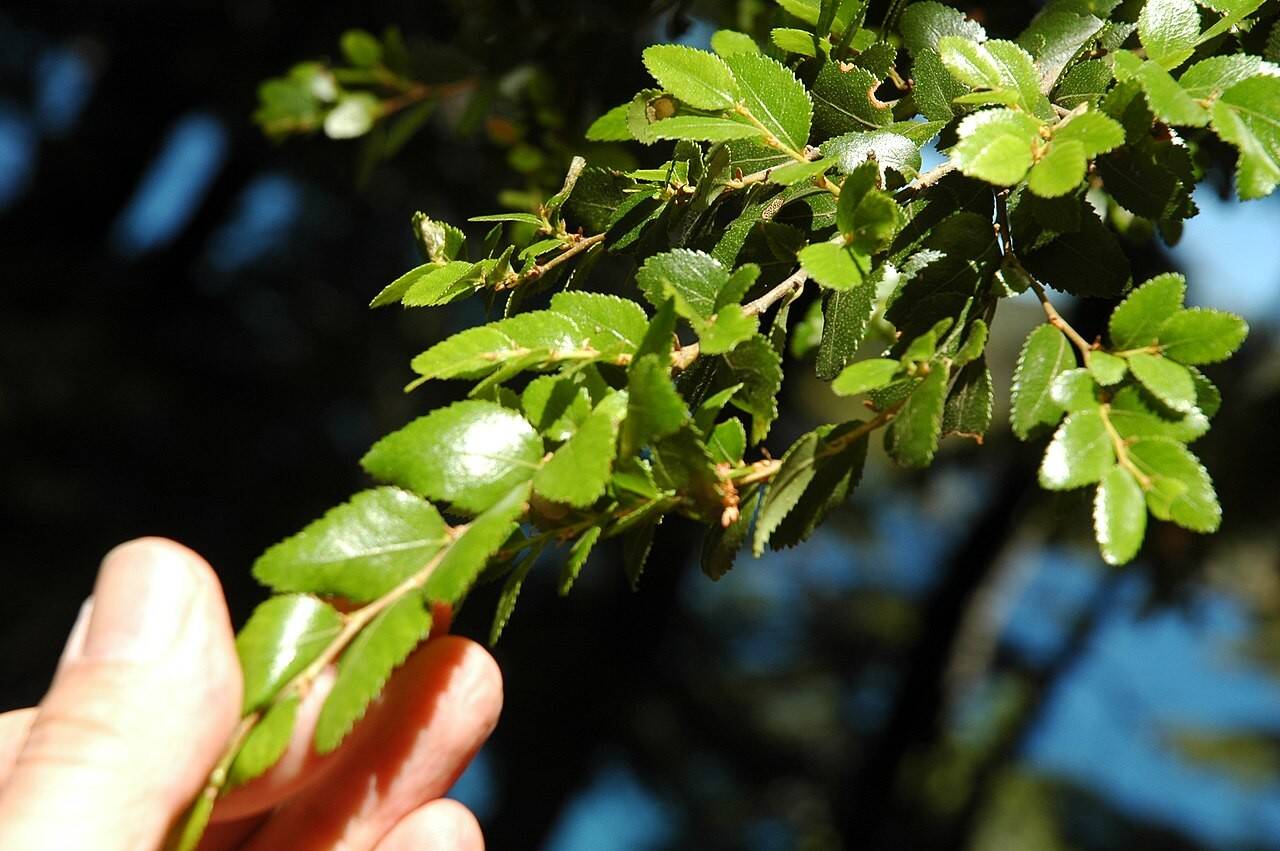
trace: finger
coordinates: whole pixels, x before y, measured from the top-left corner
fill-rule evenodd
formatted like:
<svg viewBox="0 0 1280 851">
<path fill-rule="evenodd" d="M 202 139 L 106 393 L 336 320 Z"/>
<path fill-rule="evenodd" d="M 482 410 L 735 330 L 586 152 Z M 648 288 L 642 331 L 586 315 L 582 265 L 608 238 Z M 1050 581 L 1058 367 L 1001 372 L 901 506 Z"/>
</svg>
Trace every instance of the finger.
<svg viewBox="0 0 1280 851">
<path fill-rule="evenodd" d="M 482 831 L 474 815 L 462 803 L 449 799 L 438 799 L 422 806 L 401 820 L 375 847 L 375 851 L 483 851 L 484 843 Z"/>
<path fill-rule="evenodd" d="M 237 723 L 241 686 L 230 623 L 215 574 L 204 561 L 183 547 L 160 539 L 144 539 L 120 546 L 106 557 L 94 588 L 94 601 L 80 647 L 71 647 L 51 689 L 42 702 L 0 797 L 0 848 L 22 851 L 47 848 L 144 849 L 157 846 L 169 823 L 197 791 Z"/>
<path fill-rule="evenodd" d="M 413 654 L 393 679 L 383 698 L 376 703 L 351 737 L 350 746 L 327 777 L 278 809 L 247 846 L 255 851 L 286 847 L 299 851 L 367 851 L 414 809 L 446 792 L 494 728 L 502 703 L 501 675 L 493 658 L 476 643 L 453 636 L 432 641 Z"/>
<path fill-rule="evenodd" d="M 350 737 L 337 751 L 323 756 L 316 753 L 311 743 L 317 718 L 333 684 L 334 668 L 328 668 L 317 680 L 299 707 L 290 744 L 275 765 L 260 777 L 230 792 L 220 800 L 212 816 L 214 823 L 230 820 L 241 820 L 249 816 L 267 811 L 325 776 L 329 770 L 352 746 L 354 737 Z M 453 611 L 448 603 L 434 603 L 430 640 L 448 632 Z"/>
<path fill-rule="evenodd" d="M 0 714 L 0 788 L 11 772 L 18 753 L 24 745 L 36 712 L 36 708 L 26 708 Z"/>
</svg>

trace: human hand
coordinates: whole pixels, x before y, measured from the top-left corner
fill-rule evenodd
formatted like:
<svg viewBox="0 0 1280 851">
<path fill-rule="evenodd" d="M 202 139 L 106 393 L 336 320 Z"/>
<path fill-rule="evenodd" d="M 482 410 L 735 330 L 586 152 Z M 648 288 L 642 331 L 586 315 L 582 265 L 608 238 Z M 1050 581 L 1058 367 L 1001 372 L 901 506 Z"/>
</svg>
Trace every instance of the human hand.
<svg viewBox="0 0 1280 851">
<path fill-rule="evenodd" d="M 228 613 L 215 573 L 197 554 L 162 539 L 140 539 L 115 548 L 104 561 L 93 594 L 73 628 L 50 690 L 38 707 L 0 714 L 0 847 L 9 851 L 134 851 L 159 848 L 171 824 L 203 786 L 239 719 L 241 680 Z M 466 639 L 446 636 L 428 642 L 409 658 L 338 751 L 320 758 L 309 745 L 316 718 L 332 682 L 332 670 L 319 678 L 300 708 L 294 737 L 282 760 L 266 774 L 220 800 L 200 851 L 284 849 L 350 851 L 481 849 L 484 843 L 475 817 L 459 803 L 441 798 L 492 731 L 502 704 L 501 674 L 488 652 Z"/>
</svg>

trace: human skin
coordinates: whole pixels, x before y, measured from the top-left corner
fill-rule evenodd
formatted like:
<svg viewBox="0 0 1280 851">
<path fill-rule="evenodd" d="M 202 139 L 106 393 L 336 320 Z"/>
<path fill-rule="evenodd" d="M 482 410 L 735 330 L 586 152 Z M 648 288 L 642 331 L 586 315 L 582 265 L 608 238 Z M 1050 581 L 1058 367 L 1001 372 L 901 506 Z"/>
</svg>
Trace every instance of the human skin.
<svg viewBox="0 0 1280 851">
<path fill-rule="evenodd" d="M 0 714 L 0 847 L 12 851 L 95 848 L 99 851 L 133 851 L 160 848 L 171 825 L 201 787 L 239 721 L 241 680 L 230 621 L 217 576 L 201 557 L 172 541 L 151 538 L 120 545 L 105 558 L 91 597 L 72 630 L 49 691 L 37 707 Z M 300 706 L 294 738 L 276 767 L 220 800 L 200 851 L 295 849 L 302 851 L 421 851 L 484 848 L 476 818 L 461 804 L 442 797 L 492 731 L 502 704 L 502 680 L 496 664 L 481 646 L 456 636 L 432 636 L 398 671 L 366 716 L 338 750 L 321 758 L 309 746 L 316 718 L 332 683 L 332 670 L 321 676 Z"/>
</svg>

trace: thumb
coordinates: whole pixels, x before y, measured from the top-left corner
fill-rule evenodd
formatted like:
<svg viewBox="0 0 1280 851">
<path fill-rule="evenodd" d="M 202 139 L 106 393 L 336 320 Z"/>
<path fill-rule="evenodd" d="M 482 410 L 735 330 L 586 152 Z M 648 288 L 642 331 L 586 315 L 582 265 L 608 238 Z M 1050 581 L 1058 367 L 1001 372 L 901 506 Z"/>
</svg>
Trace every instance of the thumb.
<svg viewBox="0 0 1280 851">
<path fill-rule="evenodd" d="M 117 851 L 154 848 L 162 841 L 169 823 L 197 791 L 222 750 L 238 718 L 241 685 L 229 619 L 215 574 L 203 560 L 178 544 L 158 539 L 142 539 L 118 547 L 103 560 L 91 604 L 81 613 L 88 621 L 75 627 L 53 685 L 41 705 L 11 774 L 0 788 L 0 848 L 18 850 L 86 848 Z"/>
</svg>

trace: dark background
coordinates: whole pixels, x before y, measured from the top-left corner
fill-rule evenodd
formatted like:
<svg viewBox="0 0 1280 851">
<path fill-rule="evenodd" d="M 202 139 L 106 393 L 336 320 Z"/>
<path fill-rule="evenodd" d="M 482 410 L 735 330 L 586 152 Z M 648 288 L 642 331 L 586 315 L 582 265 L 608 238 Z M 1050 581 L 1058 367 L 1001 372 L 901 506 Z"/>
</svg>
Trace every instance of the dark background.
<svg viewBox="0 0 1280 851">
<path fill-rule="evenodd" d="M 717 585 L 697 574 L 695 529 L 666 523 L 638 594 L 629 593 L 611 552 L 600 552 L 569 599 L 554 595 L 554 565 L 535 572 L 497 654 L 507 679 L 507 710 L 493 741 L 457 792 L 482 814 L 492 848 L 1280 848 L 1280 584 L 1277 580 L 1276 422 L 1280 365 L 1274 353 L 1280 212 L 1272 201 L 1231 207 L 1225 164 L 1198 198 L 1204 211 L 1175 253 L 1157 244 L 1129 244 L 1138 280 L 1181 263 L 1192 275 L 1192 300 L 1246 311 L 1255 331 L 1238 361 L 1213 373 L 1229 402 L 1199 451 L 1217 480 L 1228 520 L 1211 540 L 1157 525 L 1137 566 L 1119 573 L 1103 568 L 1088 538 L 1088 497 L 1043 495 L 1033 484 L 1038 447 L 1020 447 L 1000 424 L 982 449 L 956 441 L 926 475 L 902 475 L 877 457 L 851 505 L 805 547 L 741 565 Z M 687 9 L 643 3 L 16 3 L 0 11 L 0 563 L 4 580 L 0 642 L 0 709 L 37 702 L 103 553 L 137 534 L 169 535 L 202 552 L 218 568 L 238 623 L 262 597 L 247 569 L 258 552 L 367 484 L 355 461 L 378 436 L 448 399 L 448 386 L 403 394 L 408 358 L 445 334 L 482 318 L 473 304 L 430 313 L 363 309 L 372 294 L 418 261 L 407 221 L 415 209 L 455 222 L 498 209 L 502 190 L 543 191 L 592 118 L 646 84 L 638 54 L 647 43 L 676 36 L 694 44 L 753 10 L 753 3 L 714 3 Z M 257 84 L 302 59 L 333 56 L 343 29 L 392 25 L 460 48 L 477 73 L 510 83 L 488 122 L 460 136 L 447 110 L 392 161 L 362 169 L 359 143 L 308 139 L 273 145 L 251 123 Z M 805 427 L 850 413 L 792 364 L 775 449 Z M 996 322 L 992 364 L 1001 385 L 1037 308 L 1015 301 Z M 482 590 L 464 608 L 458 630 L 484 636 L 495 595 Z M 1009 4 L 981 12 L 994 32 L 1029 18 L 1034 7 Z M 1071 306 L 1086 332 L 1097 329 L 1106 306 Z M 512 133 L 547 161 L 533 169 L 513 154 Z"/>
</svg>

